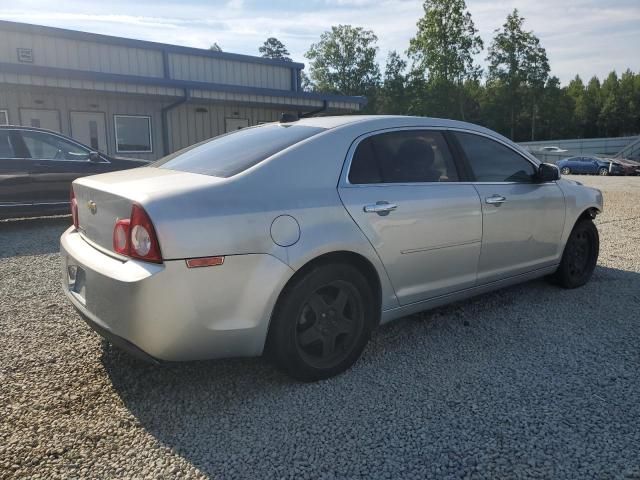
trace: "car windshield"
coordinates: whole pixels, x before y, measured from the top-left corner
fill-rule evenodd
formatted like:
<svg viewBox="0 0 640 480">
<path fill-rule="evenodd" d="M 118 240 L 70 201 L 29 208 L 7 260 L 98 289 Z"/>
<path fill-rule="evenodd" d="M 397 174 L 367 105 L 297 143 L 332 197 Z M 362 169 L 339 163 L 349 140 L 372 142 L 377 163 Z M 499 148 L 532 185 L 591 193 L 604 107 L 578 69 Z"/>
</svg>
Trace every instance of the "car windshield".
<svg viewBox="0 0 640 480">
<path fill-rule="evenodd" d="M 287 125 L 279 124 L 270 124 L 256 127 L 247 128 L 209 139 L 176 152 L 161 159 L 150 165 L 154 167 L 227 178 L 237 174 L 255 165 L 282 150 L 325 130 L 322 128 L 291 124 Z"/>
</svg>

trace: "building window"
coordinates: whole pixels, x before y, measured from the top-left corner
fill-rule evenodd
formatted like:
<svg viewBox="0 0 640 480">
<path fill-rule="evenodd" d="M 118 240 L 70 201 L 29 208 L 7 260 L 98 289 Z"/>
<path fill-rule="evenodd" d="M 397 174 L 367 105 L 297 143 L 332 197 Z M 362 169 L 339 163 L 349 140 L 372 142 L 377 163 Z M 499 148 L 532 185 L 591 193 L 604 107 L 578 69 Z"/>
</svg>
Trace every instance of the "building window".
<svg viewBox="0 0 640 480">
<path fill-rule="evenodd" d="M 152 152 L 151 124 L 151 116 L 118 115 L 114 116 L 116 144 L 116 151 L 119 153 L 148 153 Z"/>
<path fill-rule="evenodd" d="M 7 125 L 9 124 L 8 119 L 8 111 L 6 110 L 0 110 L 0 125 Z"/>
</svg>

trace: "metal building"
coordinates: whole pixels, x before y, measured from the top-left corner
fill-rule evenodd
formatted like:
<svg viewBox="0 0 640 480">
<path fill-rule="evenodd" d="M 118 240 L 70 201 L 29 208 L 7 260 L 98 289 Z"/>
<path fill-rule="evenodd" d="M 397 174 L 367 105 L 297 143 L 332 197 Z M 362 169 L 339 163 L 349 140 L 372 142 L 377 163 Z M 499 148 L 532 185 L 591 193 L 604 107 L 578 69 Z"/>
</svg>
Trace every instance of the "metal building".
<svg viewBox="0 0 640 480">
<path fill-rule="evenodd" d="M 366 103 L 366 98 L 304 92 L 300 89 L 300 72 L 304 65 L 299 63 L 136 40 L 5 21 L 0 21 L 0 124 L 16 124 L 34 126 L 58 131 L 106 153 L 154 160 L 193 143 L 236 129 L 278 119 L 282 112 L 306 112 L 325 108 L 335 113 L 359 111 Z"/>
</svg>

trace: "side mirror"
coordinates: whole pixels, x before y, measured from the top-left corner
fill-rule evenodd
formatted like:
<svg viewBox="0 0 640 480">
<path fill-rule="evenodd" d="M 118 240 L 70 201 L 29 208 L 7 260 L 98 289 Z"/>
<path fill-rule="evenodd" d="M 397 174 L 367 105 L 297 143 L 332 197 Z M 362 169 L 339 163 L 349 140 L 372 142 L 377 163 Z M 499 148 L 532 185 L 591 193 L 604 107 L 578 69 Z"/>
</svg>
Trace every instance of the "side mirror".
<svg viewBox="0 0 640 480">
<path fill-rule="evenodd" d="M 101 162 L 102 160 L 102 159 L 99 153 L 95 151 L 91 151 L 89 154 L 89 160 L 92 162 Z"/>
<path fill-rule="evenodd" d="M 549 163 L 541 163 L 538 169 L 537 177 L 540 182 L 546 182 L 558 180 L 560 179 L 560 172 L 557 166 Z"/>
</svg>

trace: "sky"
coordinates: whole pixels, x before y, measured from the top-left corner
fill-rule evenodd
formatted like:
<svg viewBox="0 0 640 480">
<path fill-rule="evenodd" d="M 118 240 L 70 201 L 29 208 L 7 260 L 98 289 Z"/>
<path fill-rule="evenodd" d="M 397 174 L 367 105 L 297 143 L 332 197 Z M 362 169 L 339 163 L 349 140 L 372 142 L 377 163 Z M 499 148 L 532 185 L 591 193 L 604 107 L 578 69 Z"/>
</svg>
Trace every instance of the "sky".
<svg viewBox="0 0 640 480">
<path fill-rule="evenodd" d="M 306 63 L 304 54 L 312 43 L 317 42 L 322 32 L 337 24 L 349 24 L 373 30 L 378 37 L 378 59 L 383 67 L 388 51 L 395 50 L 404 55 L 410 39 L 416 33 L 416 22 L 423 13 L 421 0 L 306 0 L 302 1 L 260 0 L 63 0 L 56 2 L 49 0 L 0 0 L 0 19 L 51 26 L 104 34 L 203 48 L 217 42 L 224 51 L 258 56 L 258 48 L 268 36 L 275 36 L 287 46 L 294 60 Z M 480 65 L 485 65 L 486 50 L 496 29 L 502 25 L 508 13 L 516 7 L 525 18 L 525 27 L 537 34 L 549 57 L 552 75 L 557 75 L 564 85 L 578 73 L 585 81 L 595 75 L 603 78 L 614 68 L 619 74 L 628 68 L 640 72 L 640 0 L 521 0 L 511 1 L 467 0 L 467 6 L 485 43 L 485 51 L 477 58 Z"/>
</svg>

